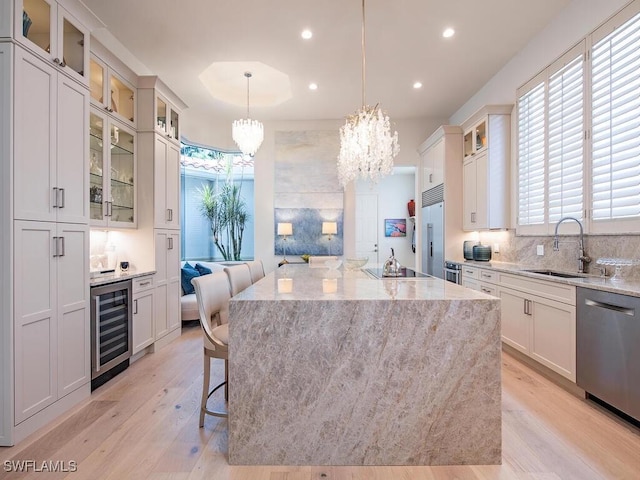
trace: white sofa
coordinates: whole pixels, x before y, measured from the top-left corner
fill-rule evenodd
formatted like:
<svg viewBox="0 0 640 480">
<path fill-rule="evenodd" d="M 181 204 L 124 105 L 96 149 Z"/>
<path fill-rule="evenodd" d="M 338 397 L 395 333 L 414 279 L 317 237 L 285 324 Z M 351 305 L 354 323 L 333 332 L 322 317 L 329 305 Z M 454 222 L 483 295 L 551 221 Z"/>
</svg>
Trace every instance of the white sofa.
<svg viewBox="0 0 640 480">
<path fill-rule="evenodd" d="M 184 290 L 182 290 L 181 303 L 181 321 L 199 320 L 199 312 L 195 293 L 189 294 L 185 294 Z M 181 262 L 181 268 L 185 263 L 189 263 L 190 265 L 195 267 L 196 263 L 198 263 L 212 270 L 212 272 L 220 271 L 224 270 L 225 265 L 216 262 L 196 261 L 190 260 L 192 261 L 185 261 Z"/>
</svg>

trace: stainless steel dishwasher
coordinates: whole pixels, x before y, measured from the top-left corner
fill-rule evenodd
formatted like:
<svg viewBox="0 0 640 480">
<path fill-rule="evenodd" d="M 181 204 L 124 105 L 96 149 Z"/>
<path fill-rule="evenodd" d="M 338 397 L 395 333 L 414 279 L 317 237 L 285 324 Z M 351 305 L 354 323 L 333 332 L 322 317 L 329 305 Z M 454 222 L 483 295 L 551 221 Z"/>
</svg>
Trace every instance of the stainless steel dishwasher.
<svg viewBox="0 0 640 480">
<path fill-rule="evenodd" d="M 584 288 L 577 288 L 577 364 L 576 369 L 577 385 L 588 393 L 588 396 L 601 400 L 640 422 L 640 298 Z"/>
</svg>

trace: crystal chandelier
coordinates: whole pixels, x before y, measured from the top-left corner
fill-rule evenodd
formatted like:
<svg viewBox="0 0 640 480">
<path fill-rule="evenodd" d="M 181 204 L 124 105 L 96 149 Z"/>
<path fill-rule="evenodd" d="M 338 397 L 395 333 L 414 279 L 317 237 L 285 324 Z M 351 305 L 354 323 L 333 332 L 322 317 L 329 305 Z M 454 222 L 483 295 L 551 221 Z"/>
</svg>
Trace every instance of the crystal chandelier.
<svg viewBox="0 0 640 480">
<path fill-rule="evenodd" d="M 337 164 L 339 181 L 344 186 L 356 178 L 369 179 L 376 182 L 382 177 L 391 173 L 393 166 L 393 158 L 399 153 L 398 136 L 396 131 L 391 133 L 389 117 L 376 105 L 372 107 L 365 104 L 365 0 L 362 0 L 362 108 L 354 114 L 348 116 L 345 123 L 340 129 L 340 151 Z"/>
<path fill-rule="evenodd" d="M 263 141 L 264 135 L 263 125 L 259 121 L 250 119 L 249 114 L 249 80 L 252 76 L 251 72 L 245 72 L 244 75 L 247 79 L 247 119 L 234 120 L 232 127 L 232 138 L 240 150 L 245 155 L 254 156 Z"/>
</svg>

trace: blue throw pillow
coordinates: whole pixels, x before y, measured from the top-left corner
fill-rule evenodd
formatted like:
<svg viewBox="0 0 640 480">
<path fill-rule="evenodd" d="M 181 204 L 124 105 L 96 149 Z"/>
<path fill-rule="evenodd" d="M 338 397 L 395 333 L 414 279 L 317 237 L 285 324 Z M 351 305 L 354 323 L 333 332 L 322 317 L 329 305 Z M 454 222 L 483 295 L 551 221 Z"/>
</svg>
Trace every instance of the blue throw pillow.
<svg viewBox="0 0 640 480">
<path fill-rule="evenodd" d="M 200 276 L 200 273 L 192 266 L 188 263 L 185 263 L 181 270 L 181 285 L 183 290 L 185 294 L 191 294 L 195 293 L 194 287 L 191 283 L 191 280 L 196 277 Z"/>
<path fill-rule="evenodd" d="M 209 268 L 199 263 L 196 263 L 195 268 L 199 273 L 201 276 L 204 275 L 211 274 L 212 272 L 213 271 Z"/>
</svg>

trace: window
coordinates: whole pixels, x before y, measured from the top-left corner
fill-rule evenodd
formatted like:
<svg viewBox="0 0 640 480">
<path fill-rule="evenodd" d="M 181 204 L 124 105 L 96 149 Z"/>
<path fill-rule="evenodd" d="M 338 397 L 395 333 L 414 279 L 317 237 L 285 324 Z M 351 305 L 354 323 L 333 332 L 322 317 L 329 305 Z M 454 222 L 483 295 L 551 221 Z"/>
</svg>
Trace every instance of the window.
<svg viewBox="0 0 640 480">
<path fill-rule="evenodd" d="M 548 234 L 562 217 L 571 216 L 583 221 L 584 137 L 584 55 L 585 46 L 584 42 L 569 51 L 561 58 L 519 90 L 518 107 L 518 229 L 520 233 Z"/>
<path fill-rule="evenodd" d="M 182 258 L 188 260 L 222 261 L 227 260 L 248 260 L 254 258 L 254 192 L 253 159 L 236 152 L 227 152 L 209 147 L 182 143 L 181 148 L 182 242 L 181 249 Z M 207 216 L 202 210 L 207 209 Z"/>
<path fill-rule="evenodd" d="M 640 0 L 629 5 L 552 65 L 518 90 L 518 234 L 550 234 L 558 220 L 567 216 L 580 219 L 589 233 L 640 233 Z"/>
<path fill-rule="evenodd" d="M 591 101 L 592 119 L 591 143 L 592 147 L 592 196 L 591 203 L 593 226 L 592 230 L 610 231 L 612 221 L 623 225 L 633 218 L 637 221 L 640 215 L 640 14 L 593 44 L 591 61 L 592 95 Z M 633 227 L 626 226 L 621 229 L 628 231 Z"/>
</svg>

